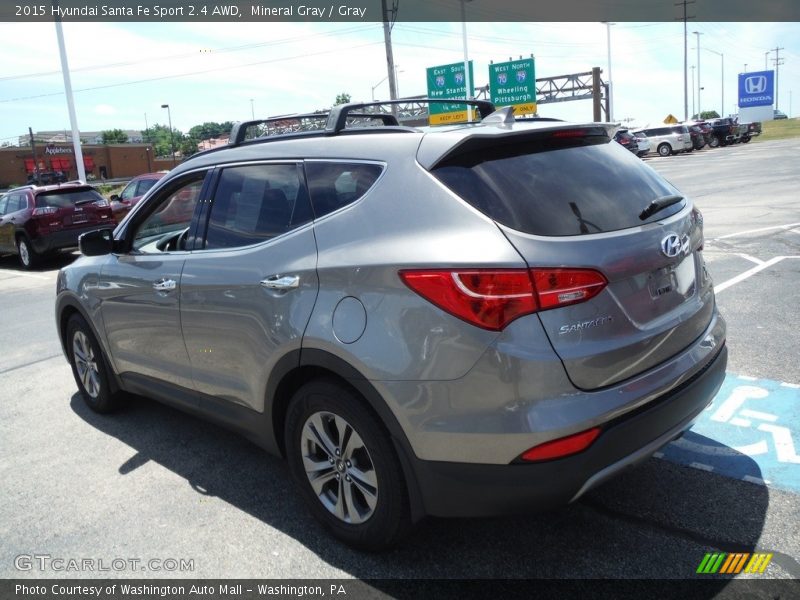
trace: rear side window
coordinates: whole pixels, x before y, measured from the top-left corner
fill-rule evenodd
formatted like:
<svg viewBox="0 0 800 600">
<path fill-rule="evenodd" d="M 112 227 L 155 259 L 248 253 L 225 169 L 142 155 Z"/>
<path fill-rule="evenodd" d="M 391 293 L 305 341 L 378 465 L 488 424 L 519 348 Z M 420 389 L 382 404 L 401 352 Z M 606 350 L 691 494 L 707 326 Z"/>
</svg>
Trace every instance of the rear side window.
<svg viewBox="0 0 800 600">
<path fill-rule="evenodd" d="M 522 232 L 544 236 L 575 236 L 619 230 L 662 219 L 681 210 L 684 203 L 677 203 L 642 222 L 638 215 L 654 199 L 679 192 L 625 148 L 600 135 L 580 138 L 556 139 L 548 137 L 502 145 L 488 145 L 486 141 L 476 140 L 467 148 L 436 166 L 432 172 L 444 185 L 481 212 L 502 224 Z"/>
<path fill-rule="evenodd" d="M 382 172 L 382 166 L 368 163 L 325 162 L 320 161 L 307 161 L 305 165 L 307 180 L 315 217 L 319 218 L 354 202 L 365 194 L 374 184 Z"/>
<path fill-rule="evenodd" d="M 301 184 L 299 166 L 293 164 L 269 164 L 232 167 L 223 170 L 213 200 L 206 237 L 205 248 L 225 248 L 247 246 L 273 238 L 311 221 L 311 208 L 304 188 Z"/>
</svg>

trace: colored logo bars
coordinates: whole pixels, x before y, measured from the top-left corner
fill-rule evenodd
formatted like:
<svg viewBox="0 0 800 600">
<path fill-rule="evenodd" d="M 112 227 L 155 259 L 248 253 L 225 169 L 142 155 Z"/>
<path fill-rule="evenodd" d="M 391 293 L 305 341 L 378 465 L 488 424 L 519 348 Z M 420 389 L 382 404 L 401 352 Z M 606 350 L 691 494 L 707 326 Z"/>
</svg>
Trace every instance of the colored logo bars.
<svg viewBox="0 0 800 600">
<path fill-rule="evenodd" d="M 763 573 L 771 561 L 773 556 L 772 553 L 723 553 L 707 553 L 698 567 L 696 573 L 701 574 L 726 574 L 753 573 Z"/>
</svg>

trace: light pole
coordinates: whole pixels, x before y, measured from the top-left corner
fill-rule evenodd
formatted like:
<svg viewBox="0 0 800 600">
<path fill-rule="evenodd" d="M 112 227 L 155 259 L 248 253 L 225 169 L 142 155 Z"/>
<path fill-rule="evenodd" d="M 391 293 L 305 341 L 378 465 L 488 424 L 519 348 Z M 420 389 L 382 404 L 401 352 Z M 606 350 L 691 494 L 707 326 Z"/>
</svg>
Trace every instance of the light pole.
<svg viewBox="0 0 800 600">
<path fill-rule="evenodd" d="M 696 31 L 692 32 L 697 36 L 697 113 L 699 119 L 701 112 L 701 96 L 700 92 L 702 88 L 701 86 L 700 63 L 700 36 L 703 33 Z"/>
<path fill-rule="evenodd" d="M 767 58 L 771 51 L 766 51 L 765 54 L 765 71 L 768 70 L 768 63 Z"/>
<path fill-rule="evenodd" d="M 166 108 L 168 113 L 168 119 L 170 131 L 170 140 L 171 150 L 173 162 L 173 167 L 176 166 L 176 161 L 175 150 L 173 129 L 171 123 L 171 113 L 169 104 L 162 104 L 160 108 Z"/>
<path fill-rule="evenodd" d="M 616 23 L 604 22 L 607 30 L 607 57 L 608 75 L 607 79 L 608 87 L 608 113 L 607 117 L 609 122 L 612 122 L 613 106 L 613 86 L 612 81 L 611 58 L 611 33 L 610 27 Z"/>
<path fill-rule="evenodd" d="M 696 67 L 693 65 L 689 68 L 691 68 L 692 86 L 692 112 L 693 118 L 698 116 L 695 112 L 695 101 L 694 76 L 694 72 Z"/>
<path fill-rule="evenodd" d="M 724 117 L 724 53 L 719 52 L 712 50 L 708 48 L 703 48 L 712 53 L 719 55 L 721 58 L 721 86 L 722 90 L 721 105 L 721 111 L 720 117 Z"/>
<path fill-rule="evenodd" d="M 254 121 L 255 120 L 254 113 L 254 99 L 250 99 L 251 109 L 251 117 Z"/>
</svg>

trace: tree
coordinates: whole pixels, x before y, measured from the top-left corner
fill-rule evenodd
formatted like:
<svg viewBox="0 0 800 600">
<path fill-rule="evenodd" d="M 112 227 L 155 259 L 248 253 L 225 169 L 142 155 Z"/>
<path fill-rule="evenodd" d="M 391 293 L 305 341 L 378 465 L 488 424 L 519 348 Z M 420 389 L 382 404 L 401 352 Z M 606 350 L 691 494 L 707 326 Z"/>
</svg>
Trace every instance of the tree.
<svg viewBox="0 0 800 600">
<path fill-rule="evenodd" d="M 173 128 L 172 133 L 172 140 L 171 140 L 169 127 L 165 125 L 156 124 L 142 132 L 145 143 L 153 144 L 155 157 L 167 157 L 171 156 L 171 141 L 174 140 L 176 153 L 179 151 L 184 135 L 181 131 Z"/>
<path fill-rule="evenodd" d="M 720 116 L 717 112 L 712 110 L 713 111 L 702 111 L 700 114 L 700 119 L 702 120 L 719 118 Z"/>
<path fill-rule="evenodd" d="M 211 122 L 206 122 L 201 125 L 197 125 L 191 128 L 188 133 L 189 137 L 197 141 L 206 140 L 213 138 L 217 138 L 225 134 L 229 134 L 232 127 L 232 122 L 229 121 L 221 123 Z"/>
<path fill-rule="evenodd" d="M 114 129 L 110 130 L 106 130 L 102 131 L 102 143 L 104 144 L 127 143 L 129 138 L 127 134 L 123 130 L 119 129 Z"/>
<path fill-rule="evenodd" d="M 349 103 L 351 100 L 351 95 L 345 92 L 341 92 L 343 93 L 338 94 L 334 105 L 337 105 Z"/>
</svg>

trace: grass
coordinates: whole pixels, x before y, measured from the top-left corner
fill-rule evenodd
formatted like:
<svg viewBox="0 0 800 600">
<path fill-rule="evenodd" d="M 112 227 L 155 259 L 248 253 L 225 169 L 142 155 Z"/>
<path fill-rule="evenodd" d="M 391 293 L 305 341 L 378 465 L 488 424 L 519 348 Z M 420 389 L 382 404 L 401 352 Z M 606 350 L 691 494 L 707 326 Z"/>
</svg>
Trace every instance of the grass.
<svg viewBox="0 0 800 600">
<path fill-rule="evenodd" d="M 800 118 L 792 118 L 794 119 L 776 120 L 763 122 L 761 135 L 753 138 L 753 142 L 793 138 L 800 137 Z"/>
</svg>

